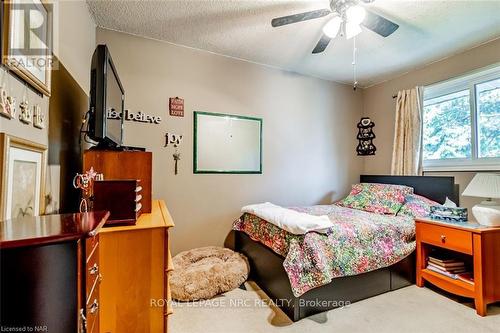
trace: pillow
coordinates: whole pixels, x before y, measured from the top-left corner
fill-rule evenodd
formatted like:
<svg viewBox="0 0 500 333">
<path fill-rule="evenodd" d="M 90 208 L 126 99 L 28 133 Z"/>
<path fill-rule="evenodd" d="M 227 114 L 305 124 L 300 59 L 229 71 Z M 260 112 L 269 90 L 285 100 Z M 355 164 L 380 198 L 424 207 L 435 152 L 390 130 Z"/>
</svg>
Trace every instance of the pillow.
<svg viewBox="0 0 500 333">
<path fill-rule="evenodd" d="M 382 184 L 372 183 L 362 183 L 358 184 L 354 184 L 350 193 L 346 198 L 336 203 L 337 205 L 349 208 L 382 214 L 389 214 L 394 215 L 399 211 L 403 204 L 406 196 L 413 193 L 413 188 L 401 185 Z"/>
<path fill-rule="evenodd" d="M 415 218 L 420 217 L 425 217 L 429 215 L 430 211 L 430 206 L 441 205 L 434 201 L 422 196 L 416 194 L 412 194 L 405 197 L 405 201 L 403 205 L 397 214 L 399 216 L 407 216 Z"/>
</svg>

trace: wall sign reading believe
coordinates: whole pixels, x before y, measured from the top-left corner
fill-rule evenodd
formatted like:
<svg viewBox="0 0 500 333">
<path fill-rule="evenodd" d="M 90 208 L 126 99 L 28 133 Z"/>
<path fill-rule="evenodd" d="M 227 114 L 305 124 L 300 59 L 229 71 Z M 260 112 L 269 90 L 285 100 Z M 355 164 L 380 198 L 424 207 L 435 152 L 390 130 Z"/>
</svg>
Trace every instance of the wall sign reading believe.
<svg viewBox="0 0 500 333">
<path fill-rule="evenodd" d="M 124 120 L 129 121 L 140 122 L 147 123 L 160 124 L 161 120 L 162 120 L 160 116 L 147 115 L 141 111 L 135 112 L 130 112 L 129 110 L 125 110 L 125 116 Z M 114 109 L 110 109 L 107 113 L 107 118 L 110 119 L 120 119 L 122 114 Z"/>
</svg>

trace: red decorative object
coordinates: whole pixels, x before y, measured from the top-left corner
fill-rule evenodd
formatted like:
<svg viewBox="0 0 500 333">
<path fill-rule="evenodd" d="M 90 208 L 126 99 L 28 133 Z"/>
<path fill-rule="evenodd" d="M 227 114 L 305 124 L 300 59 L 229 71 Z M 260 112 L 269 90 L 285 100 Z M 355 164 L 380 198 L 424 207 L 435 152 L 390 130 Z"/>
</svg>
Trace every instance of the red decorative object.
<svg viewBox="0 0 500 333">
<path fill-rule="evenodd" d="M 173 116 L 184 117 L 184 100 L 180 98 L 176 97 L 174 98 L 170 98 L 169 101 L 169 107 L 170 115 Z"/>
</svg>

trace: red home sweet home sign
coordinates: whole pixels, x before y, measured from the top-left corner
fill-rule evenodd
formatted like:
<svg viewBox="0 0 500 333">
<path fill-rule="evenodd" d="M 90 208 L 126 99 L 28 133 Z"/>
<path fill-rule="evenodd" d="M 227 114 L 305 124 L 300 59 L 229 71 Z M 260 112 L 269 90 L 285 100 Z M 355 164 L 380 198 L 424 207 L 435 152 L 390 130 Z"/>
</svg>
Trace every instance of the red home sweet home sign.
<svg viewBox="0 0 500 333">
<path fill-rule="evenodd" d="M 182 117 L 184 116 L 184 100 L 180 98 L 176 97 L 174 98 L 170 98 L 169 101 L 169 111 L 171 116 L 175 116 Z"/>
</svg>

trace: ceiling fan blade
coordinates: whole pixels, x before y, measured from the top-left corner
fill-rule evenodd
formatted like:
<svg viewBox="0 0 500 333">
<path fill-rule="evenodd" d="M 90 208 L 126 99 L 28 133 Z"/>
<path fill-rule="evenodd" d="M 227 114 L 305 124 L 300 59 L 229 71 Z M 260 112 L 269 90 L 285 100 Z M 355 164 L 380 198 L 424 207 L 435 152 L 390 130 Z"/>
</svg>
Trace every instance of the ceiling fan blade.
<svg viewBox="0 0 500 333">
<path fill-rule="evenodd" d="M 314 54 L 320 53 L 324 51 L 329 44 L 331 40 L 332 39 L 324 34 L 323 34 L 315 47 L 312 52 Z"/>
<path fill-rule="evenodd" d="M 297 14 L 276 18 L 272 19 L 271 24 L 274 27 L 282 26 L 285 25 L 299 22 L 319 18 L 325 16 L 332 12 L 328 9 L 322 9 Z"/>
<path fill-rule="evenodd" d="M 386 37 L 390 35 L 398 29 L 399 25 L 379 15 L 367 10 L 365 18 L 361 24 L 365 27 L 384 37 Z"/>
</svg>

